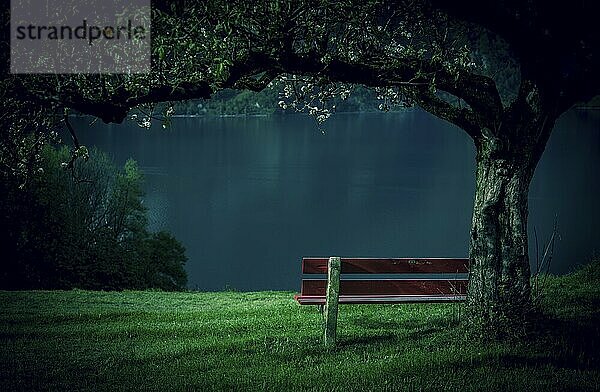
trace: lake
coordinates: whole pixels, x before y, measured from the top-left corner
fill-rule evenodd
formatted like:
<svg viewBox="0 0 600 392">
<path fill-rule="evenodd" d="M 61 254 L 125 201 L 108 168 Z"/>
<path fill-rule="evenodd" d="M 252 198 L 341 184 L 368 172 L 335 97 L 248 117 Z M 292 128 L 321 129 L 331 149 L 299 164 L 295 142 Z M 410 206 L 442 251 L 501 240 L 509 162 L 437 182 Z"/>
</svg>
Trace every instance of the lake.
<svg viewBox="0 0 600 392">
<path fill-rule="evenodd" d="M 396 113 L 337 114 L 327 121 L 322 132 L 311 117 L 303 115 L 221 118 L 174 118 L 169 129 L 163 130 L 158 122 L 148 131 L 131 122 L 108 125 L 82 118 L 73 119 L 81 143 L 107 151 L 121 166 L 129 156 L 137 160 L 145 175 L 146 205 L 149 209 L 151 230 L 170 230 L 187 248 L 189 287 L 202 290 L 221 290 L 227 288 L 242 290 L 295 290 L 299 288 L 301 256 L 467 257 L 474 188 L 475 150 L 470 138 L 461 130 L 418 109 Z M 540 246 L 550 237 L 556 216 L 559 236 L 550 268 L 553 273 L 564 273 L 587 261 L 598 252 L 600 243 L 600 175 L 597 169 L 600 161 L 600 111 L 571 110 L 560 118 L 537 170 L 530 190 L 530 258 L 535 265 L 536 252 L 533 230 L 537 230 Z"/>
</svg>

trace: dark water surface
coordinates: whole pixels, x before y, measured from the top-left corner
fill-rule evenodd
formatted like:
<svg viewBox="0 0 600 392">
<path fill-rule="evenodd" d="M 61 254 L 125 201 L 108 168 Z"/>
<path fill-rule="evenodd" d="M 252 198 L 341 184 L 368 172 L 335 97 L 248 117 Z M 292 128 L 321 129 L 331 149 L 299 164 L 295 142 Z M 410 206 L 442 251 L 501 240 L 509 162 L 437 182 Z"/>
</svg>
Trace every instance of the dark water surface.
<svg viewBox="0 0 600 392">
<path fill-rule="evenodd" d="M 141 129 L 136 124 L 108 125 L 97 123 L 88 128 L 86 119 L 75 120 L 83 144 L 97 146 L 112 155 L 120 165 L 129 157 L 136 159 L 146 176 L 146 204 L 150 211 L 151 228 L 170 230 L 187 247 L 189 287 L 205 290 L 219 290 L 228 286 L 240 290 L 295 289 L 299 287 L 301 256 L 348 256 L 413 257 L 440 256 L 463 257 L 468 253 L 469 230 L 474 191 L 474 146 L 464 132 L 418 109 L 402 113 L 340 114 L 328 120 L 324 135 L 317 129 L 312 119 L 301 115 L 241 118 L 175 118 L 169 130 L 162 130 L 158 123 L 150 130 Z M 557 244 L 551 267 L 552 272 L 563 273 L 586 261 L 600 248 L 600 175 L 597 169 L 600 162 L 600 112 L 572 110 L 560 119 L 538 168 L 530 192 L 530 234 L 536 228 L 541 242 L 551 234 L 554 215 L 558 217 L 560 240 Z M 536 254 L 532 235 L 530 253 L 533 264 Z"/>
</svg>

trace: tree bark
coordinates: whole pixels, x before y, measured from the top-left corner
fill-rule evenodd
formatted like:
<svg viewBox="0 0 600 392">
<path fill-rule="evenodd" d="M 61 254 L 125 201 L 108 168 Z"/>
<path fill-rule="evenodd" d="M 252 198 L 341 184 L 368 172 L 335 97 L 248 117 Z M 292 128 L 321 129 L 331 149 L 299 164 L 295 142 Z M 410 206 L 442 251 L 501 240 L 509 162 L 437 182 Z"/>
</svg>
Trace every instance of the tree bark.
<svg viewBox="0 0 600 392">
<path fill-rule="evenodd" d="M 499 316 L 507 317 L 511 313 L 522 313 L 529 306 L 530 290 L 529 282 L 530 272 L 528 254 L 527 223 L 528 206 L 527 202 L 528 190 L 532 174 L 531 166 L 524 162 L 510 162 L 505 159 L 490 159 L 480 152 L 477 158 L 476 191 L 471 232 L 470 251 L 470 281 L 468 303 L 471 313 L 483 322 L 494 323 Z"/>
<path fill-rule="evenodd" d="M 470 240 L 470 279 L 467 303 L 467 310 L 470 321 L 483 327 L 490 332 L 505 332 L 515 327 L 520 328 L 533 308 L 530 293 L 530 273 L 527 226 L 528 214 L 528 191 L 535 169 L 544 149 L 554 123 L 548 113 L 532 112 L 535 116 L 523 116 L 523 107 L 512 107 L 503 120 L 504 125 L 495 136 L 489 133 L 476 142 L 477 151 L 476 162 L 476 190 Z"/>
</svg>

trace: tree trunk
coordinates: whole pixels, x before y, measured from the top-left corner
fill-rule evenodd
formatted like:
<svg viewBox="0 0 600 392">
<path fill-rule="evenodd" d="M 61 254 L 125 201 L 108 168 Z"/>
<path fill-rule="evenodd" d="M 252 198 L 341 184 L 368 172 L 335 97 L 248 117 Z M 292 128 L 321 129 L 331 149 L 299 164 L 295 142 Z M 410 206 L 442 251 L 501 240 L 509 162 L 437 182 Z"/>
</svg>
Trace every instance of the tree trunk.
<svg viewBox="0 0 600 392">
<path fill-rule="evenodd" d="M 543 121 L 528 123 L 521 118 L 517 124 L 512 122 L 510 131 L 503 130 L 503 140 L 496 137 L 485 137 L 477 143 L 476 191 L 472 222 L 470 245 L 470 279 L 467 306 L 468 317 L 470 322 L 484 328 L 490 333 L 508 331 L 507 329 L 521 328 L 529 313 L 533 308 L 530 293 L 530 269 L 528 251 L 527 219 L 528 215 L 528 192 L 532 177 L 545 146 L 554 122 L 548 122 L 546 117 Z"/>
</svg>

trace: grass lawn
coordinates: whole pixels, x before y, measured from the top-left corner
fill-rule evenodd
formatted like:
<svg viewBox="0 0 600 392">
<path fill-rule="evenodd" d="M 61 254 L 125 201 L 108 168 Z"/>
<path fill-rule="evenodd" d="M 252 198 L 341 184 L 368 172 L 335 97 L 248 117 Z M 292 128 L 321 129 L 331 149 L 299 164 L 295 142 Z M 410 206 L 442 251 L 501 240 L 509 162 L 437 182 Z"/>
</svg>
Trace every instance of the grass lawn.
<svg viewBox="0 0 600 392">
<path fill-rule="evenodd" d="M 338 333 L 340 345 L 330 353 L 321 347 L 321 318 L 315 306 L 298 306 L 292 299 L 293 292 L 211 293 L 116 292 L 69 291 L 65 292 L 0 292 L 0 391 L 21 390 L 244 390 L 321 390 L 325 391 L 408 390 L 600 390 L 600 264 L 596 262 L 571 275 L 548 279 L 543 304 L 545 319 L 535 334 L 526 340 L 501 342 L 470 340 L 458 325 L 461 308 L 455 304 L 383 305 L 341 305 Z"/>
</svg>

